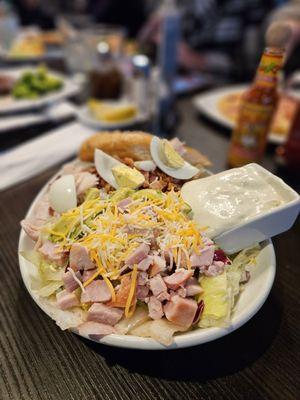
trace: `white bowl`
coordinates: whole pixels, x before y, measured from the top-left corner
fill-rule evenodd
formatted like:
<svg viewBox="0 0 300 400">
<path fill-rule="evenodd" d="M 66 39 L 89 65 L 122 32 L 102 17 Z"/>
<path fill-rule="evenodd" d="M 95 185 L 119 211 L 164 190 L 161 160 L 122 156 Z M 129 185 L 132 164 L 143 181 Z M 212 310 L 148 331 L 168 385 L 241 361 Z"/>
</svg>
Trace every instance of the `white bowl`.
<svg viewBox="0 0 300 400">
<path fill-rule="evenodd" d="M 235 330 L 247 322 L 261 307 L 264 303 L 271 289 L 275 277 L 276 263 L 273 243 L 269 240 L 264 242 L 263 247 L 258 257 L 257 264 L 253 269 L 250 281 L 247 283 L 238 300 L 233 314 L 230 327 L 226 328 L 213 328 L 199 329 L 175 336 L 173 345 L 167 347 L 151 339 L 144 338 L 126 335 L 117 335 L 115 334 L 103 337 L 99 342 L 111 346 L 136 349 L 156 350 L 182 348 L 202 344 L 216 339 L 226 335 Z M 46 304 L 30 289 L 30 263 L 21 256 L 19 256 L 20 269 L 23 281 L 29 293 L 37 304 L 47 315 L 51 317 L 51 313 Z M 21 231 L 19 241 L 19 251 L 31 250 L 34 244 L 23 231 Z M 34 207 L 46 190 L 48 184 L 46 184 L 33 201 L 25 218 L 32 217 Z"/>
</svg>

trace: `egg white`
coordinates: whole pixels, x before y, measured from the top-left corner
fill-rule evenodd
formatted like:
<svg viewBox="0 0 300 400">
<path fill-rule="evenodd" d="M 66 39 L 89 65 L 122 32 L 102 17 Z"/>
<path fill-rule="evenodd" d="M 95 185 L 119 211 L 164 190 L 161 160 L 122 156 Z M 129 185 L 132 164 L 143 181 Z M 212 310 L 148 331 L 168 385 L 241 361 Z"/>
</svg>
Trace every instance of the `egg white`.
<svg viewBox="0 0 300 400">
<path fill-rule="evenodd" d="M 179 168 L 173 168 L 168 166 L 161 160 L 160 155 L 160 140 L 162 140 L 155 136 L 151 139 L 150 149 L 151 155 L 156 165 L 164 172 L 168 175 L 177 179 L 183 180 L 190 179 L 198 173 L 199 173 L 199 169 L 193 166 L 185 161 L 183 166 Z"/>
</svg>

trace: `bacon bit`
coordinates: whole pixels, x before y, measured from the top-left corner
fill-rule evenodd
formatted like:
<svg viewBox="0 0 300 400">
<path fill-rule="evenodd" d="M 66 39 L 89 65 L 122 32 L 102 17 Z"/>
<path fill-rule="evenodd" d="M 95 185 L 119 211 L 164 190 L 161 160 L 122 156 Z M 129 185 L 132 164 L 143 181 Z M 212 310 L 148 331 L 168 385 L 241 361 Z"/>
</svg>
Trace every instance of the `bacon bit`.
<svg viewBox="0 0 300 400">
<path fill-rule="evenodd" d="M 204 301 L 202 300 L 198 303 L 198 307 L 192 324 L 194 325 L 194 324 L 198 323 L 201 317 L 204 310 Z"/>
</svg>

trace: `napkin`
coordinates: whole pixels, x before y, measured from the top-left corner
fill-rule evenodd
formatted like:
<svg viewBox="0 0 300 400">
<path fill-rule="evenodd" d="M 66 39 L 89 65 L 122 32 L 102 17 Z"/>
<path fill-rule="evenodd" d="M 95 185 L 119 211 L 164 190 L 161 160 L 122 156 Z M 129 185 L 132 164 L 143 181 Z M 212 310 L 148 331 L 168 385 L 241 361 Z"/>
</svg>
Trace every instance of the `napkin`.
<svg viewBox="0 0 300 400">
<path fill-rule="evenodd" d="M 27 126 L 50 121 L 59 121 L 74 115 L 76 111 L 76 107 L 68 102 L 61 102 L 54 105 L 48 108 L 43 112 L 38 112 L 34 113 L 26 114 L 19 116 L 14 115 L 14 116 L 5 117 L 1 116 L 0 121 L 0 134 L 15 129 L 19 128 L 23 128 Z"/>
<path fill-rule="evenodd" d="M 95 131 L 76 122 L 73 122 L 29 141 L 3 153 L 0 156 L 0 191 L 18 183 L 24 181 L 65 160 L 76 154 L 82 142 L 88 137 L 95 132 Z"/>
</svg>

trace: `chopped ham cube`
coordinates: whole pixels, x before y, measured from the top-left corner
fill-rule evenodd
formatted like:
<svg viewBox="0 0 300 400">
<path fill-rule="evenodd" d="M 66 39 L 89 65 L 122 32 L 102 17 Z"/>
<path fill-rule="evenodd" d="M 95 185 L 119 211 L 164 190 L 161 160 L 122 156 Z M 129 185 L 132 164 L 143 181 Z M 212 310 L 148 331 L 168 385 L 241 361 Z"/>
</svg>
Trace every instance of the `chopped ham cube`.
<svg viewBox="0 0 300 400">
<path fill-rule="evenodd" d="M 88 321 L 92 321 L 99 322 L 104 324 L 113 326 L 121 319 L 123 315 L 123 311 L 117 308 L 113 308 L 103 304 L 99 303 L 96 303 L 92 305 L 88 311 L 87 318 Z"/>
<path fill-rule="evenodd" d="M 97 340 L 96 341 L 100 340 L 103 336 L 111 334 L 116 333 L 116 331 L 112 326 L 103 324 L 101 323 L 90 321 L 88 321 L 78 326 L 78 333 L 83 336 L 88 337 L 93 340 Z"/>
<path fill-rule="evenodd" d="M 153 266 L 151 267 L 150 276 L 151 278 L 159 273 L 164 272 L 166 269 L 166 260 L 163 258 L 157 255 L 153 256 Z"/>
<path fill-rule="evenodd" d="M 65 290 L 62 291 L 56 294 L 57 307 L 63 310 L 77 306 L 79 306 L 80 305 L 79 300 L 75 294 L 74 293 L 70 293 Z"/>
<path fill-rule="evenodd" d="M 193 278 L 188 279 L 186 283 L 185 290 L 186 288 L 186 296 L 188 297 L 192 297 L 197 295 L 203 292 L 203 290 L 199 284 L 199 283 L 196 278 L 192 277 Z"/>
<path fill-rule="evenodd" d="M 164 277 L 164 281 L 169 289 L 176 290 L 190 278 L 192 277 L 194 271 L 182 269 L 179 269 L 169 276 Z"/>
<path fill-rule="evenodd" d="M 149 300 L 148 305 L 149 314 L 150 318 L 155 319 L 153 320 L 161 319 L 163 315 L 163 310 L 161 302 L 154 296 L 151 296 Z"/>
<path fill-rule="evenodd" d="M 91 278 L 97 271 L 96 267 L 95 269 L 91 270 L 84 270 L 82 276 L 82 282 L 84 282 Z"/>
<path fill-rule="evenodd" d="M 40 233 L 39 226 L 38 226 L 34 224 L 35 223 L 25 219 L 21 221 L 21 226 L 25 232 L 33 241 L 37 241 L 39 237 L 39 231 Z"/>
<path fill-rule="evenodd" d="M 87 171 L 83 171 L 74 174 L 75 183 L 77 196 L 79 196 L 85 192 L 87 190 L 96 186 L 97 186 L 98 182 L 98 177 L 94 174 L 91 173 Z"/>
<path fill-rule="evenodd" d="M 202 249 L 200 255 L 193 253 L 190 258 L 192 268 L 193 267 L 197 267 L 208 266 L 212 264 L 215 250 L 214 246 L 208 246 Z"/>
<path fill-rule="evenodd" d="M 41 226 L 46 222 L 50 215 L 50 203 L 48 197 L 48 195 L 45 195 L 37 204 L 34 210 L 34 220 L 35 225 Z"/>
<path fill-rule="evenodd" d="M 111 300 L 111 293 L 105 281 L 101 280 L 95 280 L 85 287 L 85 291 L 81 293 L 81 301 L 82 303 L 93 302 L 106 302 Z"/>
<path fill-rule="evenodd" d="M 79 285 L 77 281 L 75 280 L 73 275 L 71 271 L 68 271 L 63 274 L 62 279 L 64 283 L 65 289 L 69 292 L 73 292 Z M 75 274 L 76 277 L 80 280 L 81 280 L 81 275 L 79 271 L 78 270 Z"/>
<path fill-rule="evenodd" d="M 142 286 L 138 285 L 136 291 L 136 295 L 138 300 L 140 300 L 144 301 L 147 296 L 148 296 L 149 292 L 149 288 L 146 286 Z"/>
<path fill-rule="evenodd" d="M 126 198 L 120 201 L 117 205 L 118 209 L 123 212 L 126 211 L 126 210 L 131 203 L 132 203 L 132 199 L 129 197 L 127 198 Z"/>
<path fill-rule="evenodd" d="M 167 287 L 161 275 L 157 275 L 149 280 L 150 288 L 154 296 L 157 296 L 163 292 L 167 292 Z"/>
<path fill-rule="evenodd" d="M 193 300 L 185 298 L 176 295 L 171 297 L 170 301 L 164 306 L 164 312 L 167 319 L 175 324 L 189 328 L 192 324 L 197 311 L 197 302 Z"/>
<path fill-rule="evenodd" d="M 174 137 L 171 141 L 170 139 L 170 143 L 176 152 L 177 151 L 180 155 L 184 155 L 186 152 L 185 145 L 184 147 L 184 142 L 180 141 L 177 137 Z"/>
<path fill-rule="evenodd" d="M 141 271 L 147 271 L 152 263 L 153 263 L 153 257 L 149 256 L 147 256 L 147 257 L 143 259 L 143 260 L 138 263 L 138 270 Z"/>
<path fill-rule="evenodd" d="M 208 266 L 209 267 L 202 270 L 201 268 L 200 271 L 202 272 L 207 276 L 216 276 L 222 273 L 223 273 L 224 269 L 224 263 L 220 261 L 214 261 L 212 265 Z"/>
<path fill-rule="evenodd" d="M 155 297 L 161 302 L 171 299 L 170 298 L 171 296 L 170 295 L 167 291 L 163 291 L 165 292 L 162 292 L 158 295 Z"/>
<path fill-rule="evenodd" d="M 180 296 L 181 297 L 185 298 L 186 296 L 186 294 L 187 292 L 185 287 L 180 287 L 176 290 L 176 294 Z"/>
<path fill-rule="evenodd" d="M 70 252 L 69 260 L 70 266 L 73 270 L 77 271 L 82 269 L 87 270 L 94 269 L 95 267 L 89 256 L 89 254 L 87 248 L 77 243 L 76 243 L 72 245 Z"/>
<path fill-rule="evenodd" d="M 140 272 L 139 272 L 137 280 L 137 284 L 143 286 L 144 284 L 145 286 L 148 281 L 149 281 L 147 272 L 142 272 L 144 271 Z"/>
<path fill-rule="evenodd" d="M 146 258 L 149 253 L 150 249 L 149 245 L 143 243 L 126 259 L 125 264 L 128 265 L 132 265 L 137 264 L 141 261 Z"/>
<path fill-rule="evenodd" d="M 39 252 L 50 262 L 52 262 L 60 266 L 64 265 L 66 261 L 66 253 L 60 250 L 60 246 L 53 243 L 48 240 L 47 239 L 39 249 Z"/>
</svg>

